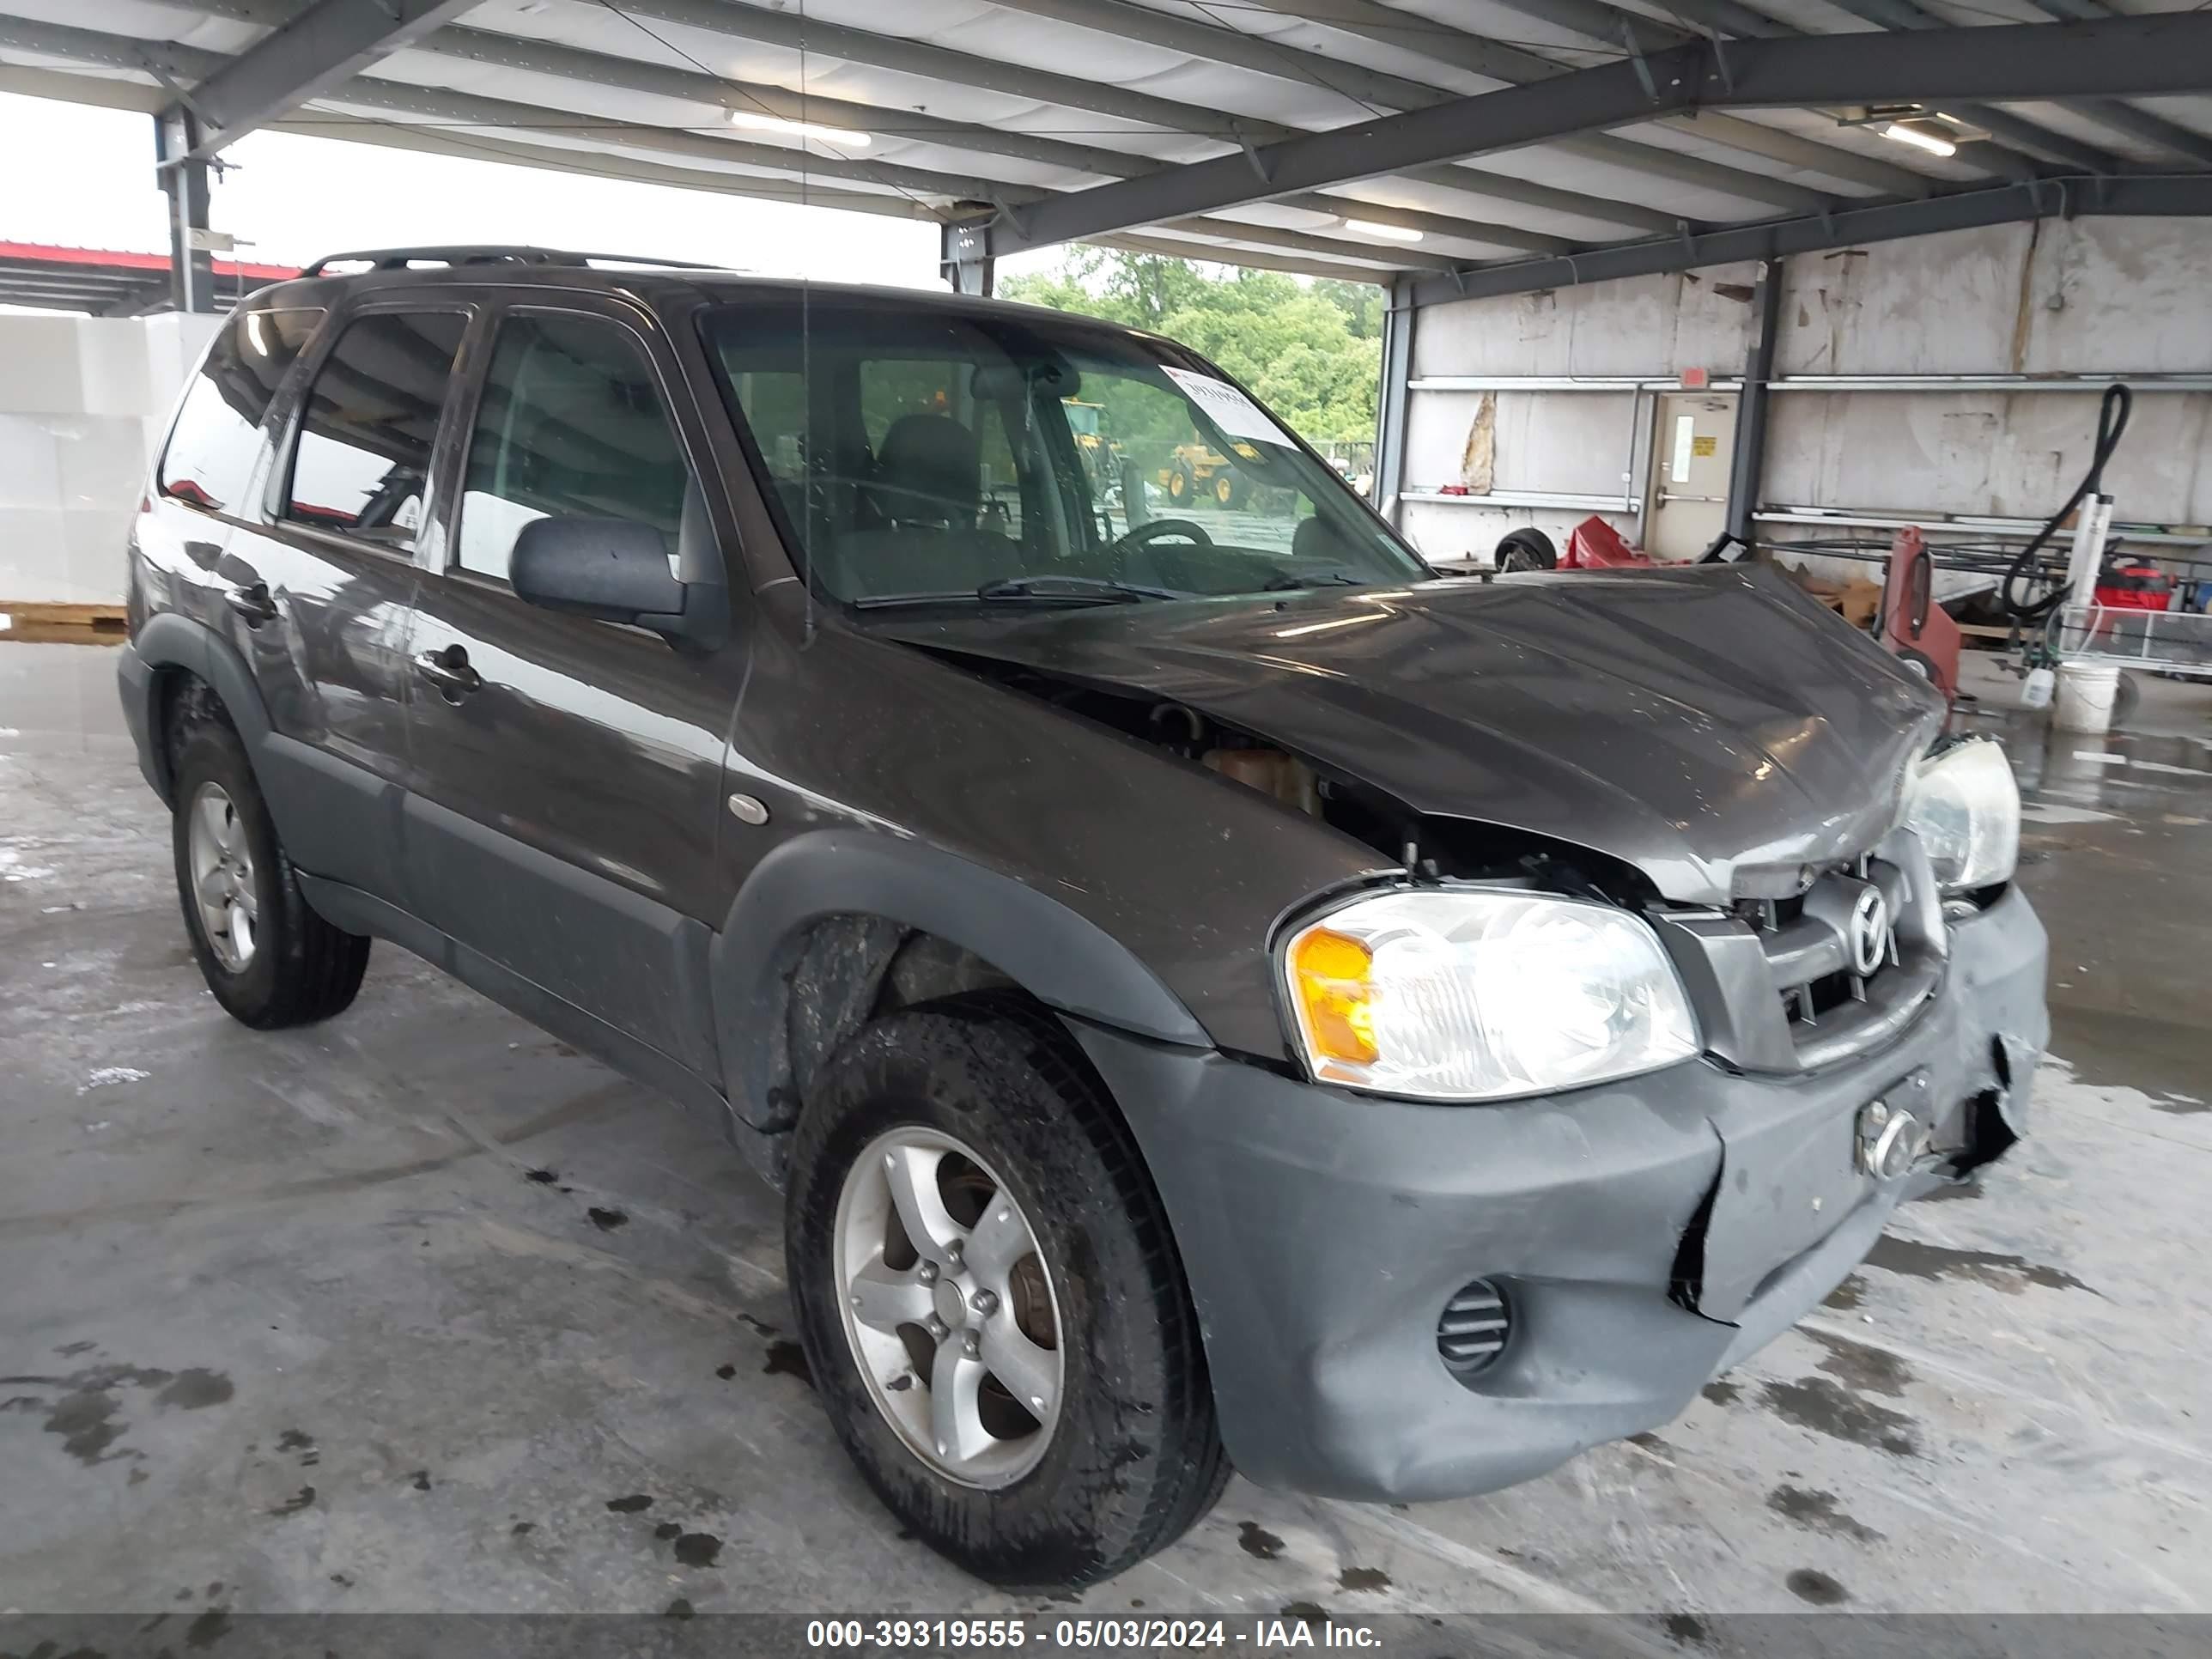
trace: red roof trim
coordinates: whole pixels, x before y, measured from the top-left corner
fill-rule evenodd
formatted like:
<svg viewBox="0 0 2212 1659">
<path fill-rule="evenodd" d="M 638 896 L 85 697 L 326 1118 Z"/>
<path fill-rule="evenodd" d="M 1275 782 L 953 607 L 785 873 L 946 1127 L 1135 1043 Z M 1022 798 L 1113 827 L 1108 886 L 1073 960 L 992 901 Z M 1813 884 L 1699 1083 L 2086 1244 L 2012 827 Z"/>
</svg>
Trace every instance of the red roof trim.
<svg viewBox="0 0 2212 1659">
<path fill-rule="evenodd" d="M 167 254 L 100 250 L 0 241 L 0 259 L 58 266 L 106 266 L 166 273 L 169 263 Z M 217 258 L 212 262 L 216 273 L 262 281 L 285 281 L 301 274 L 296 267 L 243 263 Z"/>
</svg>

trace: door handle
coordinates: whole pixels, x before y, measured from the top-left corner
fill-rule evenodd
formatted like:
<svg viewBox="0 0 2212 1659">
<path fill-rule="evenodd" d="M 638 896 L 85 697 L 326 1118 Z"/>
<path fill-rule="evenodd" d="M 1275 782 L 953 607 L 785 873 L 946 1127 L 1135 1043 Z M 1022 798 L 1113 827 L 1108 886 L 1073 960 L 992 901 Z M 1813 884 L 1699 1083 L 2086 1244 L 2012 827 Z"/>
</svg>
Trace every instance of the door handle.
<svg viewBox="0 0 2212 1659">
<path fill-rule="evenodd" d="M 264 583 L 256 582 L 226 591 L 222 596 L 224 603 L 245 621 L 249 629 L 256 629 L 277 617 L 278 610 Z"/>
<path fill-rule="evenodd" d="M 458 702 L 461 697 L 482 686 L 482 678 L 469 665 L 465 649 L 455 644 L 438 652 L 425 652 L 414 656 L 413 665 L 417 674 L 437 688 L 448 702 Z"/>
</svg>

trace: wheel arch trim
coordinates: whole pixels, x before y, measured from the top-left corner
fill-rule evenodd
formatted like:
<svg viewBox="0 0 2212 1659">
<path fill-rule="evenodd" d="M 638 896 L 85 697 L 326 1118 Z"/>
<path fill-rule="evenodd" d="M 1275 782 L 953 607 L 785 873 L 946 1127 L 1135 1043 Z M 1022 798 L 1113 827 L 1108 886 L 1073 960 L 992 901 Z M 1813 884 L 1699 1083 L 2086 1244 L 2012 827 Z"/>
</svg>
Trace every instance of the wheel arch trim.
<svg viewBox="0 0 2212 1659">
<path fill-rule="evenodd" d="M 235 647 L 203 623 L 176 611 L 163 611 L 146 619 L 127 647 L 144 672 L 133 672 L 127 655 L 120 674 L 128 725 L 142 747 L 142 766 L 165 800 L 173 800 L 173 788 L 160 717 L 162 671 L 179 670 L 190 672 L 212 689 L 249 751 L 256 757 L 273 728 L 264 702 L 249 668 Z"/>
<path fill-rule="evenodd" d="M 872 920 L 940 937 L 984 960 L 1048 1007 L 1174 1045 L 1211 1049 L 1212 1039 L 1171 990 L 1126 947 L 1087 919 L 1020 880 L 926 844 L 878 832 L 841 829 L 808 832 L 776 848 L 746 878 L 710 951 L 710 966 L 718 1038 L 734 1112 L 753 1128 L 782 1127 L 776 1033 L 786 1013 L 787 978 L 813 924 L 843 916 Z"/>
</svg>

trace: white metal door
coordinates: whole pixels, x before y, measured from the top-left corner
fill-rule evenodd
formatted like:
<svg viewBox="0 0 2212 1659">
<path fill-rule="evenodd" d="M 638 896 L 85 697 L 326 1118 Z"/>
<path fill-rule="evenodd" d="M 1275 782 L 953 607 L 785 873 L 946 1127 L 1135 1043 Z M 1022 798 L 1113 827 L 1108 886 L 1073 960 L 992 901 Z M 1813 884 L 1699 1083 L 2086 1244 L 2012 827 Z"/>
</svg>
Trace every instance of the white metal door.
<svg viewBox="0 0 2212 1659">
<path fill-rule="evenodd" d="M 1735 397 L 1705 393 L 1671 393 L 1656 398 L 1653 431 L 1654 443 L 1647 499 L 1651 504 L 1646 531 L 1646 551 L 1662 560 L 1691 559 L 1704 552 L 1725 527 L 1730 461 L 1736 415 Z"/>
</svg>

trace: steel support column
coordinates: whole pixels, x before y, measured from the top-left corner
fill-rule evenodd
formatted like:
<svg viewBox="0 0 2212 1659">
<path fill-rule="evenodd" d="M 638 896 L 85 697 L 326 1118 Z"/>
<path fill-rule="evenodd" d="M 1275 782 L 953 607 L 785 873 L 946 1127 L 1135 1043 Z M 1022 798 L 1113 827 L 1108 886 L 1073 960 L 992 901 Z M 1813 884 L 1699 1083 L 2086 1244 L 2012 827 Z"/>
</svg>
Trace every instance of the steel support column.
<svg viewBox="0 0 2212 1659">
<path fill-rule="evenodd" d="M 209 163 L 195 160 L 171 160 L 190 155 L 197 141 L 197 123 L 188 112 L 176 108 L 155 117 L 159 181 L 168 198 L 171 301 L 176 311 L 209 313 L 216 311 L 212 252 L 204 241 L 210 225 Z"/>
<path fill-rule="evenodd" d="M 940 271 L 957 294 L 990 298 L 995 286 L 995 260 L 988 255 L 982 226 L 977 225 L 947 224 L 941 228 Z M 962 208 L 973 209 L 979 204 L 962 204 Z"/>
<path fill-rule="evenodd" d="M 1405 472 L 1405 445 L 1410 394 L 1413 337 L 1417 318 L 1411 278 L 1400 277 L 1391 283 L 1384 319 L 1376 452 L 1371 489 L 1376 507 L 1394 527 L 1398 527 Z"/>
<path fill-rule="evenodd" d="M 1753 520 L 1761 487 L 1765 449 L 1770 388 L 1776 349 L 1785 266 L 1778 258 L 1763 262 L 1753 296 L 1753 329 L 1740 395 L 1729 476 L 1726 528 L 1729 533 L 1747 544 L 1751 539 Z"/>
</svg>

